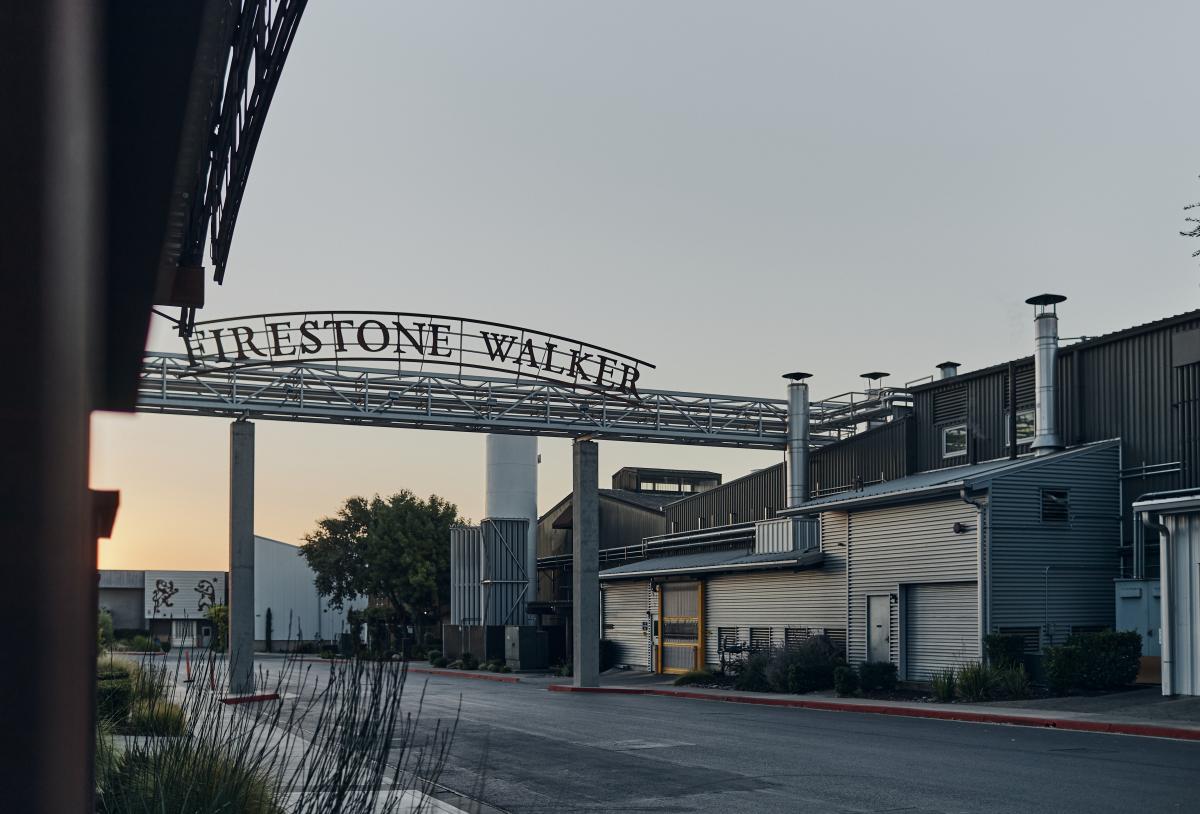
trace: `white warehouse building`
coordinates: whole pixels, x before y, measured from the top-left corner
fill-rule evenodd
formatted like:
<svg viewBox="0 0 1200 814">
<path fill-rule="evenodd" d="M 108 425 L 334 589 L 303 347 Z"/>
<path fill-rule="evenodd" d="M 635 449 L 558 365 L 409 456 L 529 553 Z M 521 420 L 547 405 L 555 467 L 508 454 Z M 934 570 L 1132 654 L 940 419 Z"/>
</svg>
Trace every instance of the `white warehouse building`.
<svg viewBox="0 0 1200 814">
<path fill-rule="evenodd" d="M 117 631 L 144 631 L 157 640 L 177 646 L 207 646 L 211 643 L 212 627 L 206 616 L 207 608 L 215 604 L 227 604 L 227 573 L 218 571 L 106 570 L 99 571 L 99 607 L 110 612 Z M 255 649 L 280 651 L 295 641 L 336 643 L 342 633 L 350 632 L 347 622 L 348 612 L 366 608 L 366 598 L 347 602 L 343 608 L 335 608 L 316 590 L 313 573 L 296 545 L 255 535 Z"/>
</svg>

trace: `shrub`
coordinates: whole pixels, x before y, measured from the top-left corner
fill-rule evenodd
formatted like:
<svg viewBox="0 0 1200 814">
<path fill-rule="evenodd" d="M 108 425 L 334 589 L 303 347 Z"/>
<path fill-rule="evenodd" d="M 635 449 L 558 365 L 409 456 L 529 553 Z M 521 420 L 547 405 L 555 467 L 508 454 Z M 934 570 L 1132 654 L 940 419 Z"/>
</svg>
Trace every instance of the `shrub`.
<svg viewBox="0 0 1200 814">
<path fill-rule="evenodd" d="M 1142 637 L 1134 630 L 1121 631 L 1105 630 L 1098 633 L 1075 633 L 1062 646 L 1046 648 L 1042 663 L 1046 673 L 1046 683 L 1054 693 L 1063 694 L 1075 690 L 1114 690 L 1127 685 L 1136 678 L 1142 655 Z"/>
<path fill-rule="evenodd" d="M 182 708 L 176 704 L 159 700 L 139 700 L 131 708 L 129 722 L 130 734 L 149 736 L 180 736 L 186 734 L 186 725 Z"/>
<path fill-rule="evenodd" d="M 995 681 L 994 671 L 987 665 L 982 663 L 971 663 L 961 667 L 957 674 L 957 683 L 960 694 L 966 701 L 986 701 L 991 699 Z"/>
<path fill-rule="evenodd" d="M 1117 689 L 1133 682 L 1139 670 L 1141 653 L 1141 635 L 1134 631 L 1118 631 L 1107 630 L 1102 632 L 1074 634 L 1069 638 L 1067 644 L 1079 648 L 1081 676 L 1077 685 L 1084 689 L 1093 690 Z"/>
<path fill-rule="evenodd" d="M 102 656 L 97 661 L 97 680 L 126 679 L 133 681 L 139 671 L 137 666 L 123 659 L 117 659 L 110 656 Z"/>
<path fill-rule="evenodd" d="M 183 742 L 177 749 L 155 751 L 138 749 L 126 755 L 107 792 L 98 800 L 97 811 L 109 814 L 138 811 L 238 812 L 242 814 L 277 814 L 283 810 L 275 802 L 275 783 L 266 767 L 246 761 L 244 755 L 223 753 L 206 743 Z"/>
<path fill-rule="evenodd" d="M 214 630 L 212 649 L 218 652 L 225 652 L 227 648 L 229 624 L 228 605 L 215 605 L 207 608 L 205 612 L 206 618 L 213 624 Z"/>
<path fill-rule="evenodd" d="M 891 692 L 895 690 L 898 681 L 897 666 L 890 662 L 882 661 L 878 662 L 862 662 L 859 669 L 859 677 L 862 690 L 869 692 L 874 691 Z"/>
<path fill-rule="evenodd" d="M 957 680 L 955 671 L 951 668 L 946 668 L 932 675 L 932 689 L 934 697 L 937 701 L 944 702 L 949 702 L 955 700 L 957 685 Z"/>
<path fill-rule="evenodd" d="M 440 659 L 442 656 L 442 651 L 434 649 L 430 649 L 427 654 L 428 661 L 432 664 L 436 660 Z"/>
<path fill-rule="evenodd" d="M 149 636 L 141 635 L 136 635 L 130 641 L 129 646 L 131 650 L 139 652 L 158 652 L 160 649 L 154 641 Z"/>
<path fill-rule="evenodd" d="M 1016 700 L 1028 698 L 1030 694 L 1030 681 L 1023 665 L 1019 665 L 995 672 L 995 688 L 1005 699 Z"/>
<path fill-rule="evenodd" d="M 128 717 L 134 696 L 134 684 L 129 678 L 114 678 L 97 681 L 97 714 L 98 718 L 116 722 L 122 722 Z"/>
<path fill-rule="evenodd" d="M 111 646 L 115 640 L 112 615 L 107 609 L 101 609 L 98 615 L 97 644 L 102 649 Z"/>
<path fill-rule="evenodd" d="M 511 673 L 512 669 L 506 664 L 503 664 L 498 668 L 497 672 L 504 673 Z"/>
<path fill-rule="evenodd" d="M 573 677 L 573 663 L 569 661 L 559 664 L 555 669 L 555 674 L 559 677 Z"/>
<path fill-rule="evenodd" d="M 459 660 L 461 668 L 467 670 L 476 670 L 479 666 L 479 661 L 477 657 L 468 652 L 463 652 Z"/>
<path fill-rule="evenodd" d="M 770 654 L 766 652 L 756 652 L 751 654 L 739 664 L 733 683 L 735 689 L 746 691 L 767 692 L 772 689 L 766 673 L 770 660 Z"/>
<path fill-rule="evenodd" d="M 1043 655 L 1043 667 L 1047 684 L 1050 690 L 1056 694 L 1066 694 L 1075 687 L 1080 685 L 1081 665 L 1082 661 L 1079 647 L 1070 645 L 1045 647 Z"/>
<path fill-rule="evenodd" d="M 714 680 L 713 674 L 709 669 L 690 670 L 689 671 L 676 677 L 673 683 L 676 686 L 686 686 L 709 683 Z"/>
<path fill-rule="evenodd" d="M 852 696 L 857 692 L 859 685 L 859 678 L 857 674 L 849 665 L 841 664 L 834 668 L 833 676 L 834 688 L 839 696 Z"/>
<path fill-rule="evenodd" d="M 986 659 L 986 663 L 994 669 L 1001 670 L 1022 664 L 1025 642 L 1025 636 L 994 633 L 984 636 L 983 642 Z"/>
<path fill-rule="evenodd" d="M 443 656 L 440 655 L 435 658 L 430 658 L 430 666 L 436 668 L 444 668 L 448 666 L 448 660 Z"/>
<path fill-rule="evenodd" d="M 833 675 L 835 669 L 841 662 L 839 650 L 825 636 L 817 636 L 806 640 L 797 647 L 776 651 L 772 654 L 765 671 L 766 679 L 772 690 L 779 692 L 802 693 L 832 688 L 834 684 Z"/>
</svg>

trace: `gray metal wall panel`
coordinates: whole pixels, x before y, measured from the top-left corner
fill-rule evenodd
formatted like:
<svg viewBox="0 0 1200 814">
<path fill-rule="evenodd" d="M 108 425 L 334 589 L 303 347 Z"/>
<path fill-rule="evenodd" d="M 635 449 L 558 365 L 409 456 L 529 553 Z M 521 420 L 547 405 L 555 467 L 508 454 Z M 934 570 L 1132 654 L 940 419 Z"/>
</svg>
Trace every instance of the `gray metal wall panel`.
<svg viewBox="0 0 1200 814">
<path fill-rule="evenodd" d="M 980 650 L 976 620 L 977 587 L 975 581 L 961 583 L 908 585 L 904 591 L 904 607 L 905 624 L 901 637 L 905 653 L 904 664 L 905 668 L 904 677 L 911 681 L 930 681 L 935 674 L 946 669 L 956 669 L 966 663 L 978 660 Z"/>
<path fill-rule="evenodd" d="M 1044 642 L 1061 643 L 1073 626 L 1113 625 L 1114 621 L 1113 579 L 1119 576 L 1120 512 L 1119 449 L 1114 445 L 1058 461 L 1052 459 L 993 480 L 990 492 L 990 630 L 1006 627 L 1042 628 Z M 1069 522 L 1041 522 L 1041 491 L 1044 487 L 1069 490 Z"/>
<path fill-rule="evenodd" d="M 848 600 L 848 660 L 853 664 L 866 659 L 866 613 L 868 596 L 878 594 L 899 594 L 904 584 L 975 581 L 978 567 L 975 533 L 956 534 L 952 529 L 956 521 L 974 529 L 977 523 L 976 508 L 956 498 L 896 507 L 850 512 L 847 522 L 848 558 L 847 582 Z M 900 665 L 899 601 L 892 603 L 891 634 L 891 655 L 894 663 Z M 972 624 L 977 624 L 977 614 L 973 609 L 970 616 Z M 824 549 L 829 551 L 830 541 L 825 540 Z"/>
<path fill-rule="evenodd" d="M 853 489 L 860 485 L 892 480 L 911 474 L 913 433 L 914 427 L 911 417 L 906 416 L 879 427 L 862 432 L 849 438 L 815 450 L 810 455 L 810 489 L 813 497 L 817 497 Z"/>
<path fill-rule="evenodd" d="M 1166 602 L 1169 606 L 1168 654 L 1171 662 L 1163 667 L 1171 672 L 1163 679 L 1169 683 L 1169 692 L 1180 695 L 1200 695 L 1200 637 L 1196 636 L 1200 624 L 1200 513 L 1191 511 L 1165 516 L 1161 519 L 1170 530 L 1171 542 L 1164 553 L 1165 557 L 1163 590 Z"/>
<path fill-rule="evenodd" d="M 650 638 L 643 626 L 649 619 L 648 612 L 652 595 L 648 580 L 630 580 L 602 584 L 602 613 L 604 629 L 603 638 L 615 642 L 617 663 L 648 670 L 650 651 Z"/>
<path fill-rule="evenodd" d="M 784 645 L 784 628 L 844 629 L 846 615 L 845 570 L 845 548 L 828 549 L 822 568 L 795 572 L 765 572 L 716 576 L 708 579 L 705 585 L 705 660 L 711 664 L 719 663 L 717 628 L 739 628 L 739 641 L 748 642 L 750 627 L 771 628 L 771 645 L 777 647 Z"/>
<path fill-rule="evenodd" d="M 451 561 L 451 622 L 456 625 L 471 624 L 481 624 L 483 615 L 481 578 L 482 574 L 482 534 L 479 526 L 455 526 L 450 529 Z"/>
<path fill-rule="evenodd" d="M 524 519 L 486 518 L 481 522 L 483 554 L 483 625 L 524 624 L 528 579 L 525 572 L 525 553 L 528 542 L 528 521 Z"/>
<path fill-rule="evenodd" d="M 786 477 L 784 464 L 780 463 L 672 504 L 666 507 L 666 533 L 727 525 L 731 522 L 747 522 L 773 518 L 778 510 L 786 506 Z"/>
</svg>

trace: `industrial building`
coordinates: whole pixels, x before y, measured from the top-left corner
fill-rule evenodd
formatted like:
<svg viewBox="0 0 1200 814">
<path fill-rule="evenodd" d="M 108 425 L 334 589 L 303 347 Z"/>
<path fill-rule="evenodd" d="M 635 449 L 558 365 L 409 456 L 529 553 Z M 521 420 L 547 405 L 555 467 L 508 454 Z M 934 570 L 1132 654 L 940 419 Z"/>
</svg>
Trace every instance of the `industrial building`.
<svg viewBox="0 0 1200 814">
<path fill-rule="evenodd" d="M 927 680 L 932 671 L 978 658 L 984 632 L 1021 634 L 1031 655 L 1075 632 L 1113 627 L 1122 602 L 1137 607 L 1121 616 L 1142 634 L 1145 662 L 1155 668 L 1162 644 L 1175 640 L 1174 680 L 1164 675 L 1164 691 L 1196 692 L 1186 660 L 1195 658 L 1195 565 L 1188 566 L 1187 504 L 1138 504 L 1164 518 L 1158 525 L 1138 523 L 1133 504 L 1144 494 L 1200 487 L 1200 310 L 1107 334 L 1060 344 L 1056 295 L 1033 297 L 1035 354 L 963 374 L 954 361 L 940 364 L 935 375 L 902 387 L 883 386 L 884 373 L 871 372 L 864 392 L 809 404 L 803 373 L 788 386 L 809 418 L 786 462 L 669 504 L 663 509 L 668 531 L 601 565 L 603 635 L 616 642 L 623 661 L 633 667 L 670 672 L 720 661 L 723 650 L 779 646 L 819 632 L 845 642 L 849 660 L 889 660 L 910 680 Z M 1176 597 L 1169 631 L 1156 617 L 1161 562 L 1177 574 Z M 1174 541 L 1169 553 L 1159 550 L 1163 539 Z M 1179 537 L 1164 536 L 1175 522 Z"/>
<path fill-rule="evenodd" d="M 205 614 L 210 606 L 227 604 L 227 573 L 219 571 L 172 571 L 100 570 L 98 586 L 99 608 L 112 614 L 114 630 L 144 631 L 158 641 L 177 647 L 205 647 L 211 644 L 215 630 Z M 256 534 L 254 593 L 255 650 L 285 650 L 299 642 L 335 642 L 342 633 L 351 632 L 346 622 L 349 611 L 367 607 L 365 598 L 346 602 L 343 608 L 335 608 L 315 590 L 313 573 L 296 546 Z"/>
</svg>

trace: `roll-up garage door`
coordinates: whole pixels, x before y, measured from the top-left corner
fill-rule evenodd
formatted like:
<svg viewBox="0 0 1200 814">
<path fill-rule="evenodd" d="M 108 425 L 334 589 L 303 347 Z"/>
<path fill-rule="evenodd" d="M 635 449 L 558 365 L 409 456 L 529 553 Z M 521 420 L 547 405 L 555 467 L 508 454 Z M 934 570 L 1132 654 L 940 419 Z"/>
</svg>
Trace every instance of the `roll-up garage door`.
<svg viewBox="0 0 1200 814">
<path fill-rule="evenodd" d="M 955 668 L 979 658 L 980 645 L 978 639 L 976 582 L 921 584 L 907 586 L 905 594 L 905 618 L 904 644 L 906 661 L 906 679 L 916 681 L 929 681 L 935 673 L 947 668 Z"/>
<path fill-rule="evenodd" d="M 647 612 L 649 608 L 650 594 L 648 582 L 644 580 L 606 582 L 602 591 L 604 629 L 603 637 L 616 643 L 616 663 L 648 669 L 650 652 Z"/>
</svg>

